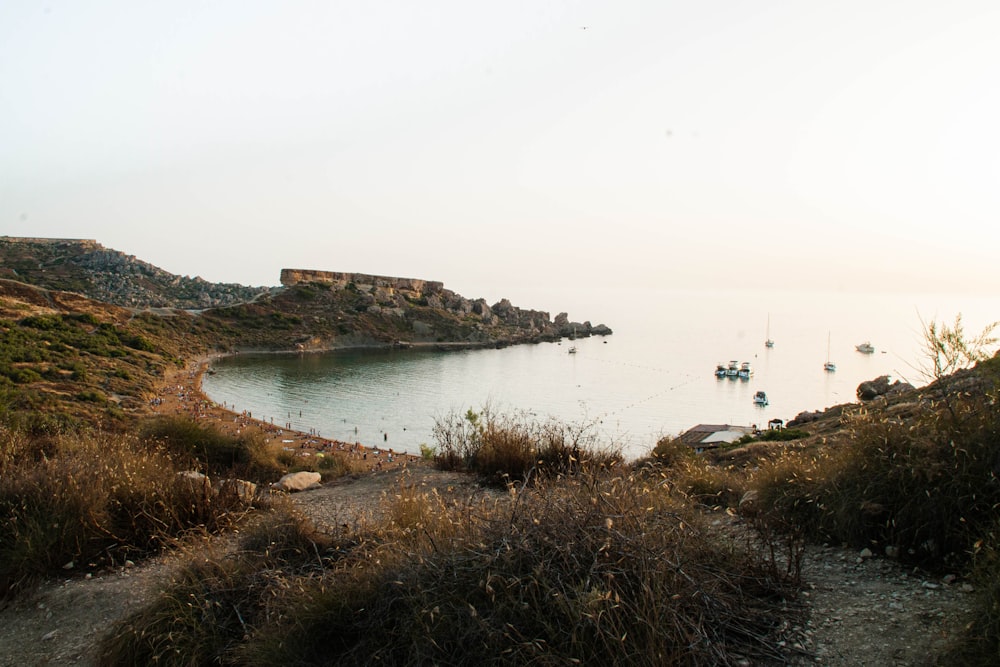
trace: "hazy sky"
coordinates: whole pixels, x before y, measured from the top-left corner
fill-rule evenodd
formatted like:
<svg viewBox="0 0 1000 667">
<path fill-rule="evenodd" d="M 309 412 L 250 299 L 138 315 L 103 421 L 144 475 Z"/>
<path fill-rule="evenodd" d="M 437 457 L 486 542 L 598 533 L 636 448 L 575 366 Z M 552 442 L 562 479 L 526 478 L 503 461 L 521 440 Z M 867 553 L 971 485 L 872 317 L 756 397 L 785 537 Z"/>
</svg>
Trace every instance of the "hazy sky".
<svg viewBox="0 0 1000 667">
<path fill-rule="evenodd" d="M 401 1 L 36 2 L 7 0 L 0 4 L 0 235 L 93 238 L 173 272 L 217 281 L 274 285 L 283 266 L 433 278 L 470 297 L 514 296 L 536 286 L 612 285 L 1000 291 L 1000 4 L 994 0 L 816 1 Z"/>
</svg>

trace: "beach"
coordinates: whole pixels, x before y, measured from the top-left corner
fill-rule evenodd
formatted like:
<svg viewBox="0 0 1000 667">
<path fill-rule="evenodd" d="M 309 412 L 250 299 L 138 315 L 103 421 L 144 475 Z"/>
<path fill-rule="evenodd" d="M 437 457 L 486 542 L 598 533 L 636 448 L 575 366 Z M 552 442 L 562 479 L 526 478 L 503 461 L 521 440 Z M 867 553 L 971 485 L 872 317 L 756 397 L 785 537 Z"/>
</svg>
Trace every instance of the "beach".
<svg viewBox="0 0 1000 667">
<path fill-rule="evenodd" d="M 170 367 L 166 371 L 155 397 L 148 402 L 152 415 L 182 416 L 202 424 L 210 424 L 221 432 L 233 436 L 260 435 L 275 454 L 285 451 L 302 460 L 303 465 L 311 465 L 318 457 L 340 455 L 347 461 L 353 474 L 374 473 L 403 468 L 424 463 L 421 457 L 383 446 L 325 438 L 320 433 L 297 430 L 286 424 L 279 424 L 255 418 L 249 410 L 236 410 L 231 406 L 214 402 L 202 391 L 202 379 L 218 355 L 207 355 L 188 361 L 183 368 Z"/>
</svg>

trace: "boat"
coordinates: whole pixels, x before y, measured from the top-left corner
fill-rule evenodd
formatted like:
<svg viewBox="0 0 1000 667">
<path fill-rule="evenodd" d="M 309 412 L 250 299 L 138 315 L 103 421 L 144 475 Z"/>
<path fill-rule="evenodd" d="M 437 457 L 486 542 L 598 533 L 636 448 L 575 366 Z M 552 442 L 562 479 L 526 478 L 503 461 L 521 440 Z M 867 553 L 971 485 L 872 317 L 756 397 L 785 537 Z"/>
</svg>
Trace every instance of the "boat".
<svg viewBox="0 0 1000 667">
<path fill-rule="evenodd" d="M 768 399 L 764 391 L 758 391 L 754 393 L 753 402 L 757 405 L 764 406 L 768 405 Z"/>
<path fill-rule="evenodd" d="M 750 362 L 742 362 L 742 363 L 738 372 L 738 376 L 742 379 L 749 379 L 753 374 L 753 369 Z"/>
<path fill-rule="evenodd" d="M 768 313 L 765 346 L 768 348 L 774 348 L 774 342 L 771 338 L 769 332 L 770 317 Z"/>
<path fill-rule="evenodd" d="M 828 350 L 827 359 L 824 365 L 824 370 L 830 372 L 836 372 L 836 365 L 830 359 L 830 336 L 828 332 Z"/>
<path fill-rule="evenodd" d="M 866 341 L 856 346 L 856 351 L 866 354 L 870 354 L 874 353 L 875 349 L 870 343 L 869 341 Z"/>
<path fill-rule="evenodd" d="M 734 360 L 730 360 L 726 370 L 726 375 L 729 376 L 734 377 L 738 376 L 740 366 L 738 361 Z"/>
<path fill-rule="evenodd" d="M 716 377 L 725 377 L 727 373 L 727 366 L 722 363 L 718 363 L 716 367 L 715 374 Z"/>
<path fill-rule="evenodd" d="M 576 346 L 571 346 L 568 351 L 569 354 L 575 354 L 577 353 L 577 349 Z"/>
</svg>

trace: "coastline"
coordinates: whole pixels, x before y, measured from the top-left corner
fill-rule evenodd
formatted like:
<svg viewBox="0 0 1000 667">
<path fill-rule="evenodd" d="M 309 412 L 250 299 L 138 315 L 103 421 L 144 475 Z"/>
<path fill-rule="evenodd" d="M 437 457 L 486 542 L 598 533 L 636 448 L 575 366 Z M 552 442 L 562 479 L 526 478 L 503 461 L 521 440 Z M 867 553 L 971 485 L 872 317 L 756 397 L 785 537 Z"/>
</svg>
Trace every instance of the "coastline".
<svg viewBox="0 0 1000 667">
<path fill-rule="evenodd" d="M 307 464 L 325 455 L 341 455 L 349 464 L 352 474 L 375 473 L 424 463 L 420 456 L 405 452 L 396 452 L 389 448 L 369 445 L 359 442 L 350 443 L 323 437 L 254 418 L 251 412 L 237 410 L 224 404 L 220 405 L 209 398 L 202 389 L 202 378 L 214 360 L 230 355 L 222 353 L 210 353 L 185 360 L 184 367 L 169 367 L 157 389 L 157 395 L 150 403 L 150 414 L 155 415 L 172 415 L 186 417 L 200 423 L 208 422 L 224 433 L 236 436 L 254 434 L 263 437 L 265 443 L 278 454 L 282 449 Z"/>
</svg>

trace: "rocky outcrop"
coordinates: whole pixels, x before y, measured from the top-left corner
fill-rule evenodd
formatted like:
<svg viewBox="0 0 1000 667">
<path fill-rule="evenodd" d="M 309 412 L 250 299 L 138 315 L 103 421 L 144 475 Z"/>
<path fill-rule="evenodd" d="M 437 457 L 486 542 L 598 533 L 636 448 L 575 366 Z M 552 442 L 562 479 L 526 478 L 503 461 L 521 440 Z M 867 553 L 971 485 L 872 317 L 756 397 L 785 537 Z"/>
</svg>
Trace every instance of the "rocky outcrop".
<svg viewBox="0 0 1000 667">
<path fill-rule="evenodd" d="M 185 309 L 202 309 L 248 302 L 268 291 L 267 287 L 249 287 L 237 284 L 211 283 L 200 278 L 175 275 L 125 253 L 105 248 L 94 240 L 50 239 L 15 237 L 0 237 L 0 264 L 6 277 L 45 288 L 83 294 L 89 298 L 120 306 L 137 308 L 158 307 Z"/>
<path fill-rule="evenodd" d="M 517 332 L 516 341 L 520 341 L 613 334 L 612 329 L 602 324 L 593 327 L 590 322 L 571 322 L 566 313 L 560 313 L 553 322 L 548 312 L 518 308 L 505 298 L 490 306 L 485 299 L 470 300 L 444 287 L 443 283 L 419 279 L 352 273 L 285 268 L 281 271 L 280 282 L 284 287 L 311 286 L 327 287 L 332 291 L 346 290 L 353 293 L 358 309 L 373 315 L 392 315 L 404 319 L 412 306 L 421 306 L 446 312 L 461 319 L 472 318 L 487 327 L 504 327 Z M 431 325 L 421 322 L 412 328 L 418 336 L 431 337 L 435 333 Z M 470 333 L 469 341 L 488 342 L 492 337 L 484 331 Z"/>
<path fill-rule="evenodd" d="M 902 382 L 897 379 L 894 383 L 889 376 L 884 375 L 871 380 L 863 382 L 857 387 L 856 394 L 859 400 L 864 401 L 869 401 L 879 397 L 915 389 L 911 384 Z"/>
<path fill-rule="evenodd" d="M 353 284 L 359 291 L 366 292 L 374 288 L 381 288 L 390 294 L 395 291 L 417 298 L 441 292 L 443 288 L 443 283 L 418 279 L 381 276 L 357 273 L 351 273 L 285 268 L 280 273 L 280 285 L 288 287 L 306 283 L 328 284 L 336 288 L 343 288 Z"/>
</svg>

